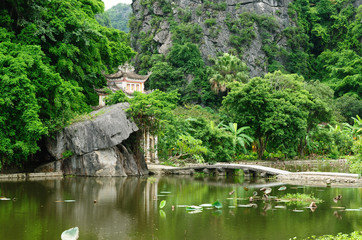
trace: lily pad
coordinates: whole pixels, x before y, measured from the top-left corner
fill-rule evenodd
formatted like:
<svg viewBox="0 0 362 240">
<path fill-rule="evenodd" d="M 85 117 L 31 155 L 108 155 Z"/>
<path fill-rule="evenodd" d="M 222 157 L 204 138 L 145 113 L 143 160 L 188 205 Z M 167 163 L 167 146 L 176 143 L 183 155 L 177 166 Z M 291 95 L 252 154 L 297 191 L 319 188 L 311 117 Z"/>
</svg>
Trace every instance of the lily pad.
<svg viewBox="0 0 362 240">
<path fill-rule="evenodd" d="M 202 207 L 213 207 L 213 205 L 211 204 L 202 204 L 198 206 Z"/>
<path fill-rule="evenodd" d="M 192 214 L 200 213 L 203 211 L 201 210 L 192 210 L 194 211 L 190 211 L 187 213 Z"/>
<path fill-rule="evenodd" d="M 187 206 L 186 209 L 186 211 L 193 211 L 198 210 L 202 211 L 203 208 L 198 206 L 192 205 L 191 206 Z"/>
<path fill-rule="evenodd" d="M 343 211 L 361 211 L 361 209 L 346 209 Z"/>
<path fill-rule="evenodd" d="M 76 202 L 76 200 L 64 200 L 65 204 L 66 203 Z"/>
<path fill-rule="evenodd" d="M 218 200 L 216 201 L 212 204 L 215 208 L 219 209 L 222 208 L 222 205 Z"/>
<path fill-rule="evenodd" d="M 249 208 L 254 206 L 254 204 L 248 204 L 244 205 L 240 204 L 236 206 L 244 208 Z"/>
<path fill-rule="evenodd" d="M 74 227 L 74 228 L 69 229 L 65 231 L 61 234 L 61 239 L 64 240 L 77 240 L 79 237 L 79 229 L 78 227 Z"/>
<path fill-rule="evenodd" d="M 162 200 L 159 205 L 159 209 L 160 207 L 162 209 L 166 204 L 166 200 Z"/>
<path fill-rule="evenodd" d="M 166 213 L 161 209 L 160 208 L 159 213 L 160 217 L 164 219 L 166 218 Z"/>
<path fill-rule="evenodd" d="M 304 210 L 294 209 L 294 210 L 291 211 L 295 212 L 304 212 Z"/>
<path fill-rule="evenodd" d="M 0 200 L 3 201 L 7 201 L 11 200 L 11 198 L 1 197 L 0 196 Z"/>
<path fill-rule="evenodd" d="M 267 189 L 263 192 L 266 194 L 270 194 L 272 190 L 271 188 L 265 188 Z"/>
<path fill-rule="evenodd" d="M 334 206 L 330 208 L 335 209 L 345 209 L 345 207 L 340 206 L 342 207 L 338 206 Z"/>
<path fill-rule="evenodd" d="M 273 208 L 280 209 L 285 209 L 287 207 L 282 205 L 278 205 Z"/>
<path fill-rule="evenodd" d="M 287 187 L 286 186 L 282 186 L 277 190 L 282 191 L 286 190 Z"/>
</svg>

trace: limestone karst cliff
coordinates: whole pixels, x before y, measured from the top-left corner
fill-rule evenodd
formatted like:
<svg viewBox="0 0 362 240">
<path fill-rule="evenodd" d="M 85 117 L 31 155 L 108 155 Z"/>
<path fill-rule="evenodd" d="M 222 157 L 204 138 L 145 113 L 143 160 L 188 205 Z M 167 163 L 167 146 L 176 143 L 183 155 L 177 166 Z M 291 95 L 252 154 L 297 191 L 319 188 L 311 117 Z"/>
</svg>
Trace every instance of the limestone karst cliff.
<svg viewBox="0 0 362 240">
<path fill-rule="evenodd" d="M 258 76 L 268 71 L 273 65 L 282 64 L 289 59 L 281 53 L 289 48 L 287 30 L 296 26 L 288 14 L 288 5 L 291 0 L 230 0 L 224 1 L 182 0 L 169 1 L 165 0 L 134 0 L 132 6 L 134 14 L 130 22 L 131 32 L 131 42 L 135 50 L 142 54 L 146 51 L 156 54 L 166 54 L 175 40 L 182 37 L 191 38 L 194 43 L 198 44 L 203 58 L 207 62 L 219 53 L 230 52 L 237 54 L 246 62 L 249 67 L 251 76 Z"/>
</svg>

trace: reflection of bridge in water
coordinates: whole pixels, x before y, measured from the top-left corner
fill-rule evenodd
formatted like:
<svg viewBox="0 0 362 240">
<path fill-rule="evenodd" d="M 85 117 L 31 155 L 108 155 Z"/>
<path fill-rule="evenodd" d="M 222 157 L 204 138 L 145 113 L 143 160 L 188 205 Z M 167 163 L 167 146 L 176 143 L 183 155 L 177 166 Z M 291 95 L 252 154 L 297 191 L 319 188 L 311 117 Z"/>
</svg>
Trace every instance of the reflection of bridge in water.
<svg viewBox="0 0 362 240">
<path fill-rule="evenodd" d="M 333 185 L 341 185 L 362 186 L 362 178 L 357 174 L 333 172 L 291 172 L 274 168 L 257 165 L 247 164 L 215 164 L 213 165 L 199 165 L 183 167 L 184 168 L 165 167 L 149 166 L 149 170 L 155 174 L 160 173 L 171 175 L 192 175 L 202 173 L 209 175 L 219 176 L 230 175 L 230 176 L 235 174 L 235 170 L 242 170 L 245 176 L 251 176 L 255 177 L 258 176 L 262 177 L 277 176 L 277 180 L 280 182 L 292 184 L 308 184 L 313 183 L 313 185 L 320 184 L 318 185 L 330 186 L 333 182 Z"/>
<path fill-rule="evenodd" d="M 265 176 L 270 176 L 290 174 L 291 172 L 274 168 L 256 165 L 242 164 L 216 164 L 212 165 L 199 165 L 191 166 L 180 168 L 173 168 L 163 169 L 165 174 L 182 175 L 188 175 L 196 173 L 201 173 L 217 175 L 233 175 L 236 170 L 243 170 L 245 175 L 250 175 L 257 176 L 255 175 Z"/>
</svg>

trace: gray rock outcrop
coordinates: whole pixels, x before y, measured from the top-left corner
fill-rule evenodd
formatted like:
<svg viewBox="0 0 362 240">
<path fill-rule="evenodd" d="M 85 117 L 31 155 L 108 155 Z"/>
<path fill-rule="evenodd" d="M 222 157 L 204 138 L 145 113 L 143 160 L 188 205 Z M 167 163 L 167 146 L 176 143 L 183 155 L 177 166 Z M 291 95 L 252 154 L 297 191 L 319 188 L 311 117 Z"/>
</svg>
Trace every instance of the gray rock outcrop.
<svg viewBox="0 0 362 240">
<path fill-rule="evenodd" d="M 85 176 L 118 176 L 141 175 L 148 174 L 147 167 L 141 154 L 134 154 L 130 148 L 128 139 L 139 130 L 135 123 L 129 120 L 124 110 L 129 107 L 129 103 L 119 103 L 90 113 L 87 120 L 75 123 L 65 128 L 52 138 L 48 139 L 46 145 L 48 152 L 58 161 L 47 164 L 38 168 L 37 171 L 62 171 L 66 174 Z M 133 149 L 138 149 L 138 146 L 133 146 Z"/>
</svg>

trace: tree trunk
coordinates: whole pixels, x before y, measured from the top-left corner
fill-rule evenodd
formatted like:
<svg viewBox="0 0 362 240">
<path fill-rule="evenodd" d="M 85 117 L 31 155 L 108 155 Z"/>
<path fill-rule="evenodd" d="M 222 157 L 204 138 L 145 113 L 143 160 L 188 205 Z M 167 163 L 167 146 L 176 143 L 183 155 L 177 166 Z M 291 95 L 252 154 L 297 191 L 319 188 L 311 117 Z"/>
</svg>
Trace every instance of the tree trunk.
<svg viewBox="0 0 362 240">
<path fill-rule="evenodd" d="M 306 144 L 305 137 L 304 137 L 300 139 L 300 143 L 298 149 L 299 147 L 299 154 L 300 158 L 303 158 L 304 156 L 304 151 Z"/>
<path fill-rule="evenodd" d="M 258 159 L 261 160 L 263 156 L 266 146 L 264 145 L 266 145 L 265 142 L 264 142 L 262 137 L 259 137 L 258 140 L 258 144 L 259 142 L 257 150 L 258 155 Z"/>
</svg>

